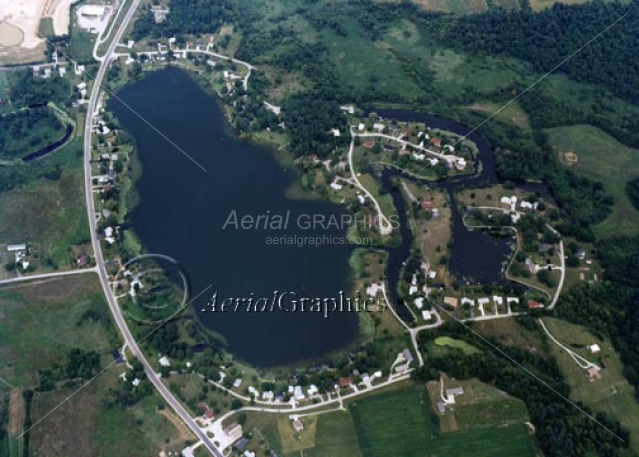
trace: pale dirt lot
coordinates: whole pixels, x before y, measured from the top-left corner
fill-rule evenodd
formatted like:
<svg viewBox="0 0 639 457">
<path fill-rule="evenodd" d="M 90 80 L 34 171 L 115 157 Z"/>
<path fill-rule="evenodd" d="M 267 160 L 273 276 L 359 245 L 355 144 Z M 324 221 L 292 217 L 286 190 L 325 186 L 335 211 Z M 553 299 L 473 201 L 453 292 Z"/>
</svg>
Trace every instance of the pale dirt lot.
<svg viewBox="0 0 639 457">
<path fill-rule="evenodd" d="M 0 47 L 0 64 L 11 64 L 30 61 L 41 60 L 45 49 L 44 40 L 38 36 L 38 28 L 42 17 L 52 17 L 54 30 L 57 35 L 69 33 L 70 13 L 70 6 L 79 0 L 0 0 L 0 23 L 5 22 L 19 28 L 25 36 L 19 44 L 11 47 Z"/>
<path fill-rule="evenodd" d="M 47 0 L 0 0 L 0 19 L 8 22 L 20 28 L 24 34 L 23 42 L 20 44 L 20 48 L 32 49 L 38 46 L 42 41 L 37 34 L 39 23 L 43 13 Z"/>
<path fill-rule="evenodd" d="M 43 15 L 53 17 L 54 27 L 56 35 L 63 35 L 69 33 L 70 11 L 71 5 L 79 0 L 46 0 L 45 10 Z"/>
</svg>

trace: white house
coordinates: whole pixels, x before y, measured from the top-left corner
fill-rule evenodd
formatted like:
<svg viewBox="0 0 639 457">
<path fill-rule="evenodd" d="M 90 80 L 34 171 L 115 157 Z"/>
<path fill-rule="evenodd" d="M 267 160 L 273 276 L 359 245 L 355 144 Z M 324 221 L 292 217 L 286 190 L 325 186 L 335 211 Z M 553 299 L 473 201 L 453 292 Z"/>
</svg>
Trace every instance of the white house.
<svg viewBox="0 0 639 457">
<path fill-rule="evenodd" d="M 472 299 L 466 298 L 468 297 L 463 297 L 461 300 L 461 302 L 462 306 L 466 304 L 471 305 L 469 306 L 473 306 L 475 305 L 475 301 Z"/>
<path fill-rule="evenodd" d="M 597 344 L 592 344 L 588 346 L 587 345 L 588 350 L 592 353 L 597 353 L 601 350 L 599 345 Z"/>
</svg>

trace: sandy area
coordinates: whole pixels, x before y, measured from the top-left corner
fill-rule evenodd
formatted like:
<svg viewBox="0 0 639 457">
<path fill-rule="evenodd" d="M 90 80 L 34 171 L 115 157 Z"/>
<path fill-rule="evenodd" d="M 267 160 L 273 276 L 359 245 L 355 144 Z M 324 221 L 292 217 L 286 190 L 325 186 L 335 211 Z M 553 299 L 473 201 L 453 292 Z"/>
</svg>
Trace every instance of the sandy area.
<svg viewBox="0 0 639 457">
<path fill-rule="evenodd" d="M 71 5 L 79 0 L 46 0 L 46 4 L 43 16 L 50 16 L 53 18 L 54 28 L 56 35 L 61 35 L 68 34 L 69 30 L 70 12 Z"/>
<path fill-rule="evenodd" d="M 22 29 L 25 37 L 20 45 L 21 48 L 31 49 L 37 47 L 42 41 L 37 34 L 39 23 L 47 0 L 0 0 L 0 20 L 4 20 Z"/>
</svg>

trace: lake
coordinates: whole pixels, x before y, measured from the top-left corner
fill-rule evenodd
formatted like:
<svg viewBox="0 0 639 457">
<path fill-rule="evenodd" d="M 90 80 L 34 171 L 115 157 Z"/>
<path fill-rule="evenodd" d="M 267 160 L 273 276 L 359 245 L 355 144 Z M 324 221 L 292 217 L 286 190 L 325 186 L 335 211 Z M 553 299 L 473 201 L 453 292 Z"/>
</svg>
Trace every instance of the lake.
<svg viewBox="0 0 639 457">
<path fill-rule="evenodd" d="M 306 215 L 339 216 L 344 212 L 340 206 L 318 200 L 294 200 L 286 197 L 285 191 L 299 176 L 279 165 L 272 150 L 239 140 L 229 130 L 222 108 L 216 99 L 208 94 L 183 70 L 165 69 L 149 73 L 144 79 L 120 89 L 116 95 L 136 112 L 138 116 L 112 96 L 108 106 L 135 141 L 142 172 L 135 185 L 140 200 L 127 219 L 147 252 L 168 255 L 179 262 L 188 275 L 193 297 L 212 284 L 205 295 L 193 302 L 202 324 L 226 337 L 230 351 L 252 364 L 263 367 L 287 364 L 316 357 L 344 347 L 358 335 L 358 318 L 353 313 L 333 313 L 328 320 L 318 313 L 287 312 L 257 313 L 244 311 L 212 312 L 206 303 L 215 291 L 219 301 L 224 297 L 271 297 L 275 291 L 296 293 L 298 297 L 336 297 L 341 290 L 348 294 L 350 285 L 348 261 L 352 248 L 344 245 L 316 246 L 277 245 L 267 244 L 267 237 L 298 236 L 340 236 L 346 233 L 340 228 L 305 229 Z M 263 216 L 258 228 L 234 228 L 233 213 L 239 221 L 245 216 Z M 287 216 L 289 221 L 287 228 L 278 228 L 274 215 Z M 145 122 L 142 117 L 176 145 L 172 144 Z M 205 168 L 206 172 L 185 156 L 183 151 Z"/>
</svg>

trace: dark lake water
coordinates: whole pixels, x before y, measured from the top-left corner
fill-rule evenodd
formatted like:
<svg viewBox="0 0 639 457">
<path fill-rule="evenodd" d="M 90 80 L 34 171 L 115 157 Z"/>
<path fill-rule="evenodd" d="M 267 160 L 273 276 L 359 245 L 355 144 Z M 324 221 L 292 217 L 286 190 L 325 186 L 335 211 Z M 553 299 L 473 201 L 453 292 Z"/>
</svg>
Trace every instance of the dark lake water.
<svg viewBox="0 0 639 457">
<path fill-rule="evenodd" d="M 462 176 L 435 183 L 405 175 L 394 169 L 387 169 L 381 174 L 380 181 L 387 189 L 391 189 L 391 178 L 402 177 L 422 185 L 442 188 L 448 192 L 451 201 L 453 245 L 451 249 L 449 266 L 450 270 L 459 280 L 474 283 L 499 283 L 506 282 L 502 267 L 511 252 L 508 243 L 513 240 L 509 237 L 497 237 L 484 230 L 469 230 L 463 224 L 462 215 L 456 206 L 454 191 L 461 186 L 470 187 L 485 184 L 494 184 L 498 182 L 494 154 L 491 147 L 484 139 L 467 127 L 452 120 L 410 110 L 398 109 L 374 109 L 382 118 L 390 118 L 408 122 L 424 122 L 430 127 L 450 131 L 462 136 L 467 135 L 478 147 L 475 169 L 482 169 L 471 176 Z M 406 203 L 399 191 L 392 193 L 394 204 L 402 221 L 400 231 L 403 241 L 401 246 L 389 249 L 389 270 L 388 274 L 389 286 L 394 303 L 398 304 L 398 311 L 405 320 L 412 320 L 412 315 L 400 302 L 397 292 L 397 286 L 403 264 L 409 257 L 412 244 L 412 234 L 405 223 Z M 482 166 L 478 167 L 479 160 Z"/>
<path fill-rule="evenodd" d="M 113 97 L 108 106 L 135 140 L 143 171 L 135 186 L 141 201 L 131 212 L 129 220 L 146 251 L 171 256 L 179 262 L 188 274 L 193 297 L 212 283 L 206 295 L 194 303 L 196 311 L 202 308 L 212 293 L 218 291 L 218 301 L 223 297 L 271 297 L 274 291 L 289 291 L 305 297 L 336 297 L 341 290 L 348 294 L 350 285 L 348 260 L 351 250 L 348 246 L 279 246 L 265 244 L 268 236 L 285 236 L 344 235 L 341 229 L 306 230 L 297 226 L 297 218 L 303 214 L 341 215 L 342 207 L 327 202 L 308 200 L 290 200 L 284 193 L 297 176 L 279 165 L 271 150 L 243 142 L 229 133 L 223 112 L 215 99 L 205 93 L 191 77 L 181 70 L 167 69 L 151 73 L 142 80 L 119 90 L 118 97 L 205 168 L 204 172 L 139 117 Z M 198 312 L 204 325 L 225 335 L 231 351 L 251 363 L 260 366 L 276 366 L 319 356 L 345 346 L 357 336 L 357 315 L 334 312 L 329 320 L 317 313 L 283 312 L 266 313 L 228 312 Z M 290 212 L 288 229 L 284 230 L 249 230 L 221 229 L 233 210 L 240 218 L 245 215 L 283 215 Z"/>
</svg>

